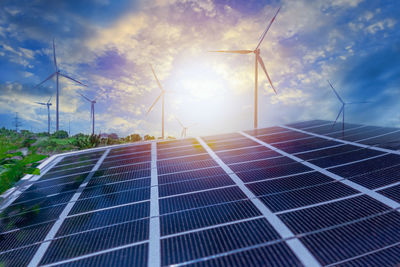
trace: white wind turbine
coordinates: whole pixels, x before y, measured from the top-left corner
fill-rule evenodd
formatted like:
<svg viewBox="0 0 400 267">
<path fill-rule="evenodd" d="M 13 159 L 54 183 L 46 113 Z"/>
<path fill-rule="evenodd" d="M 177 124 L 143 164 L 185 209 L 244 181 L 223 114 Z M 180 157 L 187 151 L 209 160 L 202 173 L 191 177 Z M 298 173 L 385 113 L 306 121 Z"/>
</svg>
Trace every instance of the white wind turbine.
<svg viewBox="0 0 400 267">
<path fill-rule="evenodd" d="M 160 138 L 164 139 L 164 109 L 165 95 L 166 91 L 163 88 L 157 77 L 153 68 L 151 64 L 150 65 L 151 69 L 155 79 L 161 91 L 160 95 L 159 95 L 150 107 L 147 112 L 146 115 L 152 110 L 155 105 L 159 100 L 161 97 L 162 99 L 162 137 Z"/>
<path fill-rule="evenodd" d="M 255 55 L 255 90 L 254 95 L 255 93 L 254 104 L 254 128 L 258 128 L 258 64 L 260 64 L 263 70 L 266 75 L 271 86 L 275 93 L 276 95 L 277 93 L 275 88 L 273 85 L 264 63 L 260 55 L 260 48 L 259 48 L 264 38 L 271 26 L 280 10 L 280 8 L 279 8 L 274 16 L 261 36 L 261 37 L 258 44 L 254 50 L 227 50 L 209 51 L 211 52 L 232 53 L 243 54 L 247 54 L 254 53 Z"/>
<path fill-rule="evenodd" d="M 79 84 L 87 87 L 88 86 L 84 84 L 79 81 L 72 78 L 60 72 L 60 70 L 57 65 L 55 47 L 55 43 L 53 38 L 53 58 L 55 70 L 55 72 L 53 73 L 43 81 L 42 82 L 35 86 L 35 88 L 41 85 L 55 76 L 56 76 L 56 131 L 60 130 L 59 129 L 59 76 L 61 76 L 73 81 Z"/>
<path fill-rule="evenodd" d="M 184 124 L 176 117 L 175 117 L 178 122 L 182 128 L 181 137 L 182 138 L 186 138 L 187 132 L 187 130 L 190 128 L 188 127 L 192 127 L 196 124 L 193 124 L 189 126 L 184 126 Z"/>
<path fill-rule="evenodd" d="M 96 100 L 95 99 L 91 100 L 87 97 L 84 95 L 80 93 L 79 93 L 81 96 L 89 102 L 91 103 L 91 112 L 90 116 L 92 123 L 92 135 L 94 135 L 95 125 L 95 112 L 94 105 L 96 104 Z"/>
<path fill-rule="evenodd" d="M 50 134 L 50 107 L 52 104 L 51 102 L 50 104 L 51 98 L 51 96 L 48 101 L 46 102 L 48 103 L 38 102 L 34 102 L 37 104 L 43 105 L 47 106 L 48 118 L 48 134 Z"/>
<path fill-rule="evenodd" d="M 366 101 L 352 102 L 344 102 L 344 101 L 337 92 L 328 79 L 327 81 L 331 88 L 340 102 L 341 102 L 342 106 L 332 126 L 333 128 L 336 123 L 340 115 L 342 114 L 342 137 L 344 137 L 344 132 L 345 114 L 345 107 L 346 105 L 357 104 L 370 103 Z"/>
</svg>

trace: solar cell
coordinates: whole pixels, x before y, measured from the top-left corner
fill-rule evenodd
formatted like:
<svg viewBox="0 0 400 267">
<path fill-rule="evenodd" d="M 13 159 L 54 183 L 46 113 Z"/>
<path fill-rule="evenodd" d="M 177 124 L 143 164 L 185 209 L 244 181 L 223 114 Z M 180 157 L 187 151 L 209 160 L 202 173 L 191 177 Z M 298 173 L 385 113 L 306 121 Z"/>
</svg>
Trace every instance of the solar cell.
<svg viewBox="0 0 400 267">
<path fill-rule="evenodd" d="M 99 254 L 93 253 L 94 255 L 87 257 L 62 264 L 56 266 L 64 267 L 69 266 L 69 267 L 92 266 L 134 266 L 141 267 L 147 266 L 148 250 L 148 244 L 140 244 L 142 245 L 131 246 L 124 248 L 116 250 L 109 250 L 111 251 Z"/>
<path fill-rule="evenodd" d="M 400 152 L 379 147 L 400 148 L 397 129 L 353 124 L 345 124 L 345 141 L 341 140 L 341 125 L 332 126 L 332 122 L 317 120 L 281 126 L 198 138 L 140 143 L 59 155 L 47 165 L 41 176 L 25 181 L 0 206 L 0 263 L 12 266 L 52 264 L 59 266 L 114 265 L 128 266 L 191 265 L 199 266 L 230 265 L 240 266 L 257 265 L 283 266 L 354 265 L 391 266 L 399 264 L 400 224 Z M 370 148 L 361 143 L 375 145 Z M 368 138 L 357 143 L 360 138 Z"/>
<path fill-rule="evenodd" d="M 253 220 L 224 226 L 187 234 L 164 239 L 161 240 L 161 253 L 162 265 L 168 265 L 190 261 L 195 259 L 229 251 L 244 247 L 263 243 L 279 239 L 279 235 L 277 233 L 265 219 L 257 219 Z"/>
<path fill-rule="evenodd" d="M 327 265 L 364 254 L 398 242 L 400 237 L 400 231 L 398 231 L 400 224 L 400 215 L 397 210 L 383 215 L 370 218 L 353 223 L 304 236 L 300 238 L 304 243 L 312 252 L 323 265 Z"/>
</svg>

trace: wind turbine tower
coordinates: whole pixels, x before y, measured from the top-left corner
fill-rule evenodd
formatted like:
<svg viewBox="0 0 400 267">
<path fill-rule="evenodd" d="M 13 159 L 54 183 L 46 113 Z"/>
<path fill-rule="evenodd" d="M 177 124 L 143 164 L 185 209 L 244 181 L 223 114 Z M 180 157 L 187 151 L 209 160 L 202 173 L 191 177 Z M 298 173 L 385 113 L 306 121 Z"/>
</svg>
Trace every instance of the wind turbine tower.
<svg viewBox="0 0 400 267">
<path fill-rule="evenodd" d="M 48 134 L 50 134 L 50 107 L 52 104 L 51 102 L 50 104 L 51 98 L 51 96 L 48 101 L 46 102 L 48 103 L 38 102 L 34 102 L 38 104 L 47 106 L 48 120 Z"/>
<path fill-rule="evenodd" d="M 259 63 L 261 67 L 266 75 L 268 79 L 269 83 L 276 94 L 277 94 L 275 87 L 273 85 L 264 63 L 260 55 L 260 46 L 264 39 L 267 33 L 275 19 L 277 15 L 280 10 L 280 8 L 279 8 L 274 16 L 263 33 L 262 34 L 260 39 L 259 42 L 254 50 L 225 50 L 209 51 L 212 52 L 226 53 L 247 54 L 254 53 L 255 55 L 255 80 L 254 103 L 254 128 L 258 128 L 258 65 Z"/>
<path fill-rule="evenodd" d="M 152 65 L 150 65 L 152 72 L 157 83 L 159 88 L 160 88 L 161 92 L 160 94 L 153 103 L 148 110 L 146 114 L 148 114 L 153 108 L 160 98 L 162 98 L 162 137 L 160 138 L 164 139 L 165 135 L 164 134 L 164 122 L 165 124 L 164 116 L 165 96 L 165 92 L 167 92 L 163 88 L 157 77 L 153 68 Z"/>
<path fill-rule="evenodd" d="M 40 83 L 39 84 L 35 86 L 35 88 L 41 85 L 55 76 L 56 78 L 56 131 L 60 130 L 59 129 L 59 77 L 61 76 L 70 80 L 74 81 L 74 82 L 87 87 L 88 86 L 79 81 L 70 77 L 65 74 L 60 72 L 60 68 L 59 70 L 56 59 L 55 43 L 53 38 L 53 63 L 55 68 L 55 72 L 54 72 L 48 77 Z"/>
<path fill-rule="evenodd" d="M 79 93 L 81 96 L 89 102 L 91 103 L 91 113 L 90 115 L 92 123 L 92 135 L 94 135 L 95 123 L 95 114 L 94 105 L 96 104 L 96 100 L 95 99 L 91 100 L 87 97 L 80 93 Z"/>
<path fill-rule="evenodd" d="M 354 102 L 346 102 L 342 99 L 333 86 L 329 81 L 328 79 L 327 81 L 331 88 L 340 102 L 341 102 L 342 106 L 332 126 L 333 128 L 336 123 L 340 115 L 342 114 L 342 138 L 344 138 L 344 132 L 345 114 L 345 106 L 348 105 L 355 104 L 370 103 L 366 101 Z"/>
</svg>

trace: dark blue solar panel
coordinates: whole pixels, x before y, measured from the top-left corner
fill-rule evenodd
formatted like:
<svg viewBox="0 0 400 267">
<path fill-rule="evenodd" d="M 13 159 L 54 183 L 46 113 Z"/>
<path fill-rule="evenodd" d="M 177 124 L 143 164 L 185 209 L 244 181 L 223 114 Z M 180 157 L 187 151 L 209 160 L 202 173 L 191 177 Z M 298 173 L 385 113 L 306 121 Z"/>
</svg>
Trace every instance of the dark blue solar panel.
<svg viewBox="0 0 400 267">
<path fill-rule="evenodd" d="M 245 267 L 252 266 L 266 266 L 270 267 L 293 266 L 303 266 L 297 258 L 289 247 L 283 242 L 281 242 L 271 245 L 263 246 L 231 254 L 224 255 L 224 254 L 219 257 L 209 259 L 209 260 L 199 260 L 195 263 L 187 265 L 189 266 L 241 266 Z"/>
<path fill-rule="evenodd" d="M 217 164 L 214 160 L 210 159 L 209 160 L 197 161 L 196 161 L 189 163 L 182 163 L 158 168 L 158 174 L 160 175 L 177 172 L 193 170 L 194 169 L 206 168 L 210 167 L 217 166 Z"/>
<path fill-rule="evenodd" d="M 254 153 L 252 149 L 246 149 L 247 154 L 232 155 L 228 152 L 232 152 L 230 151 L 224 152 L 224 154 L 220 153 L 216 153 L 226 164 L 237 163 L 247 161 L 251 161 L 255 160 L 271 158 L 276 157 L 280 157 L 281 155 L 276 152 L 271 150 L 265 149 L 265 151 L 258 152 L 256 151 L 260 149 L 255 150 L 257 148 L 254 148 Z"/>
<path fill-rule="evenodd" d="M 40 206 L 36 206 L 24 212 L 17 215 L 9 214 L 3 214 L 3 216 L 9 216 L 1 218 L 0 222 L 1 228 L 5 229 L 8 231 L 17 229 L 49 221 L 57 219 L 61 213 L 65 206 L 65 204 L 56 206 L 52 207 L 42 208 Z"/>
<path fill-rule="evenodd" d="M 135 179 L 145 179 L 149 177 L 150 175 L 150 170 L 145 169 L 147 170 L 144 170 L 129 172 L 111 175 L 105 176 L 93 176 L 91 180 L 89 181 L 88 186 L 95 186 L 95 185 L 111 183 L 127 181 Z"/>
<path fill-rule="evenodd" d="M 329 123 L 329 121 L 319 120 L 310 120 L 312 121 L 299 122 L 295 123 L 287 124 L 287 126 L 299 129 L 301 129 L 316 126 L 325 124 Z"/>
<path fill-rule="evenodd" d="M 300 163 L 295 162 L 291 164 L 283 165 L 270 168 L 257 169 L 248 171 L 239 172 L 235 173 L 245 182 L 252 182 L 266 179 L 295 174 L 310 171 L 312 171 L 312 169 Z"/>
<path fill-rule="evenodd" d="M 23 202 L 13 204 L 6 208 L 2 213 L 2 215 L 8 214 L 12 214 L 14 215 L 26 212 L 33 209 L 44 208 L 54 206 L 65 203 L 70 201 L 74 193 L 75 192 L 62 193 L 49 197 L 41 195 L 36 195 L 32 192 L 23 194 L 27 194 L 26 199 L 31 199 L 31 200 Z"/>
<path fill-rule="evenodd" d="M 151 175 L 150 168 L 146 169 L 134 170 L 125 170 L 118 168 L 111 172 L 109 172 L 105 170 L 96 171 L 92 179 L 96 179 L 96 177 L 105 176 L 112 176 L 111 180 L 124 178 L 127 179 L 131 179 L 144 177 L 148 177 Z"/>
<path fill-rule="evenodd" d="M 135 145 L 112 149 L 109 153 L 108 156 L 112 156 L 114 155 L 130 153 L 138 152 L 142 152 L 149 151 L 151 147 L 150 148 L 150 144 L 146 144 L 142 145 Z"/>
<path fill-rule="evenodd" d="M 396 245 L 388 248 L 364 255 L 355 259 L 344 262 L 335 266 L 345 267 L 360 266 L 398 266 L 400 261 L 400 245 Z"/>
<path fill-rule="evenodd" d="M 335 182 L 312 187 L 275 194 L 259 197 L 262 202 L 274 212 L 276 212 L 299 207 L 313 204 L 334 199 L 347 196 L 358 193 L 359 192 L 339 182 Z"/>
<path fill-rule="evenodd" d="M 149 232 L 149 223 L 148 219 L 144 219 L 128 223 L 112 226 L 65 237 L 53 240 L 44 256 L 40 264 L 47 264 L 55 262 L 106 249 L 128 244 L 148 239 Z"/>
<path fill-rule="evenodd" d="M 244 132 L 246 133 L 253 136 L 269 134 L 271 134 L 288 131 L 291 131 L 284 128 L 275 126 L 275 127 L 264 128 L 260 129 L 248 130 Z"/>
<path fill-rule="evenodd" d="M 336 155 L 334 155 L 318 159 L 312 160 L 309 162 L 323 168 L 325 168 L 338 165 L 347 163 L 364 159 L 372 157 L 383 154 L 384 153 L 379 151 L 368 149 L 363 149 L 355 151 Z"/>
<path fill-rule="evenodd" d="M 249 221 L 225 226 L 188 234 L 161 240 L 161 255 L 162 265 L 169 265 L 192 260 L 219 253 L 227 252 L 233 250 L 270 241 L 279 239 L 279 235 L 276 232 L 265 219 L 257 219 L 255 220 Z"/>
<path fill-rule="evenodd" d="M 198 179 L 194 179 L 186 181 L 159 185 L 159 197 L 163 197 L 171 195 L 186 193 L 188 192 L 204 190 L 224 186 L 233 185 L 234 183 L 230 177 L 226 173 L 225 175 L 215 176 L 204 178 Z"/>
<path fill-rule="evenodd" d="M 230 140 L 218 142 L 208 142 L 207 145 L 214 151 L 220 151 L 234 149 L 248 147 L 255 146 L 259 145 L 259 144 L 252 140 L 245 137 L 243 137 L 240 139 Z"/>
<path fill-rule="evenodd" d="M 71 262 L 64 264 L 58 265 L 56 266 L 63 267 L 70 267 L 93 266 L 128 266 L 143 267 L 147 266 L 148 252 L 148 243 L 140 245 L 133 246 L 94 256 Z"/>
<path fill-rule="evenodd" d="M 73 208 L 69 214 L 75 214 L 88 211 L 93 210 L 109 207 L 146 200 L 150 198 L 150 188 L 145 188 L 143 189 L 137 189 L 129 191 L 113 193 L 114 194 L 102 195 L 96 197 L 84 199 L 79 199 L 75 204 Z"/>
<path fill-rule="evenodd" d="M 74 184 L 78 184 L 84 180 L 88 175 L 91 172 L 85 172 L 87 173 L 76 174 L 68 176 L 63 176 L 63 177 L 45 180 L 40 180 L 36 182 L 30 187 L 25 191 L 30 191 L 53 186 L 62 186 L 62 185 L 67 183 Z"/>
<path fill-rule="evenodd" d="M 380 187 L 392 184 L 400 181 L 400 165 L 395 166 L 387 168 L 369 172 L 364 174 L 355 176 L 349 179 L 349 180 L 359 184 L 366 187 L 370 189 L 374 189 Z"/>
<path fill-rule="evenodd" d="M 15 231 L 8 232 L 0 234 L 0 251 L 2 252 L 20 247 L 25 246 L 39 242 L 43 240 L 52 226 L 54 222 L 49 222 L 51 223 L 47 223 L 39 224 L 34 226 L 28 227 Z M 3 233 L 3 231 L 7 231 L 6 227 L 5 229 L 1 229 Z"/>
<path fill-rule="evenodd" d="M 177 211 L 183 210 L 210 205 L 237 200 L 244 199 L 246 198 L 245 194 L 237 187 L 230 187 L 228 188 L 219 189 L 196 193 L 160 199 L 159 204 L 160 214 L 164 214 Z"/>
<path fill-rule="evenodd" d="M 107 168 L 100 170 L 99 169 L 96 173 L 96 176 L 103 175 L 114 175 L 120 173 L 134 171 L 138 171 L 143 170 L 150 169 L 150 162 L 143 162 L 145 163 L 141 163 L 124 166 L 119 166 Z M 101 173 L 103 174 L 98 174 Z"/>
<path fill-rule="evenodd" d="M 71 169 L 67 170 L 59 171 L 52 173 L 47 173 L 43 175 L 40 179 L 42 180 L 54 178 L 64 176 L 86 172 L 91 171 L 93 168 L 94 167 L 90 165 L 88 166 L 77 169 Z"/>
<path fill-rule="evenodd" d="M 296 234 L 300 233 L 309 232 L 349 222 L 383 212 L 388 210 L 391 208 L 365 195 L 360 196 L 331 203 L 319 206 L 313 207 L 279 215 L 280 219 Z"/>
<path fill-rule="evenodd" d="M 235 172 L 246 171 L 254 169 L 269 168 L 271 168 L 275 166 L 284 165 L 294 163 L 295 161 L 287 157 L 282 157 L 270 159 L 261 160 L 255 161 L 236 164 L 230 164 L 229 167 Z"/>
<path fill-rule="evenodd" d="M 379 249 L 392 244 L 399 242 L 400 238 L 400 214 L 396 211 L 390 213 L 340 227 L 309 235 L 299 238 L 306 246 L 323 265 L 331 264 L 340 261 Z"/>
<path fill-rule="evenodd" d="M 129 181 L 109 184 L 97 185 L 99 186 L 85 188 L 81 195 L 81 198 L 95 197 L 95 196 L 114 193 L 124 191 L 136 189 L 148 187 L 150 186 L 151 179 L 149 178 L 145 178 L 147 179 L 137 179 Z"/>
<path fill-rule="evenodd" d="M 291 190 L 299 188 L 331 182 L 334 180 L 318 172 L 309 173 L 298 175 L 289 176 L 285 178 L 281 178 L 248 184 L 246 186 L 256 195 L 263 195 L 277 193 Z"/>
<path fill-rule="evenodd" d="M 315 140 L 312 142 L 304 142 L 304 140 L 302 140 L 295 143 L 289 144 L 285 143 L 273 145 L 275 146 L 286 152 L 291 154 L 301 152 L 317 149 L 333 146 L 340 144 L 339 142 L 327 140 L 319 141 Z M 312 139 L 308 139 L 306 140 L 310 140 Z M 282 144 L 286 144 L 285 146 Z"/>
<path fill-rule="evenodd" d="M 347 145 L 342 144 L 338 146 L 315 151 L 308 152 L 296 154 L 296 157 L 298 157 L 304 160 L 316 159 L 317 158 L 335 155 L 335 154 L 339 154 L 357 150 L 364 149 L 357 146 Z"/>
<path fill-rule="evenodd" d="M 221 175 L 226 175 L 226 173 L 223 169 L 218 166 L 219 167 L 212 167 L 204 169 L 181 172 L 163 175 L 159 175 L 158 178 L 158 183 L 161 184 L 171 183 L 189 180 L 202 178 Z"/>
<path fill-rule="evenodd" d="M 27 247 L 0 254 L 0 261 L 3 265 L 4 266 L 27 266 L 35 253 L 39 245 L 33 245 Z"/>
<path fill-rule="evenodd" d="M 395 186 L 391 187 L 390 187 L 386 189 L 378 191 L 380 193 L 398 202 L 400 202 L 400 185 Z"/>
<path fill-rule="evenodd" d="M 389 154 L 384 156 L 368 160 L 339 167 L 329 169 L 329 171 L 339 175 L 340 176 L 347 178 L 358 175 L 370 172 L 400 164 L 400 156 L 393 154 Z"/>
<path fill-rule="evenodd" d="M 248 200 L 240 200 L 238 201 L 195 209 L 173 213 L 166 215 L 160 217 L 160 223 L 161 235 L 169 235 L 177 233 L 218 224 L 239 220 L 261 215 L 260 211 Z"/>
<path fill-rule="evenodd" d="M 210 160 L 211 158 L 209 154 L 205 153 L 206 154 L 200 154 L 183 157 L 169 159 L 159 160 L 157 162 L 157 167 L 159 168 L 169 166 L 178 165 L 184 163 L 192 163 L 198 161 Z"/>
<path fill-rule="evenodd" d="M 179 148 L 164 149 L 162 150 L 158 149 L 157 152 L 157 159 L 164 159 L 173 157 L 188 156 L 196 154 L 206 153 L 206 152 L 203 147 L 199 144 L 196 144 L 191 146 Z"/>
<path fill-rule="evenodd" d="M 105 210 L 94 212 L 72 217 L 66 219 L 57 233 L 57 236 L 61 236 L 84 231 L 92 229 L 106 226 L 119 223 L 132 221 L 143 218 L 148 217 L 150 213 L 150 206 L 149 202 L 144 202 Z"/>
<path fill-rule="evenodd" d="M 308 138 L 313 138 L 311 135 L 302 133 L 300 132 L 293 131 L 289 131 L 287 132 L 274 134 L 270 135 L 262 136 L 257 137 L 258 139 L 270 144 L 272 144 L 280 142 L 284 142 L 292 140 Z"/>
<path fill-rule="evenodd" d="M 368 140 L 360 141 L 360 143 L 375 146 L 377 146 L 389 149 L 396 150 L 400 149 L 400 141 L 399 143 L 400 137 L 400 132 L 395 132 L 397 133 L 393 133 L 382 136 L 369 139 Z"/>
</svg>

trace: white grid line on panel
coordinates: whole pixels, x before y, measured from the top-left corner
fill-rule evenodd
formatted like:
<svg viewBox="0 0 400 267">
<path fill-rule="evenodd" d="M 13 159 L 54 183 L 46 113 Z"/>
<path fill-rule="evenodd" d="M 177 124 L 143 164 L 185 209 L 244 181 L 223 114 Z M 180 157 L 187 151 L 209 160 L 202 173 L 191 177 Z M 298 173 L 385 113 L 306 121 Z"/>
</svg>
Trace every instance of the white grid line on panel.
<svg viewBox="0 0 400 267">
<path fill-rule="evenodd" d="M 273 146 L 245 133 L 240 132 L 245 136 L 261 144 L 262 144 L 268 148 L 272 149 L 279 153 L 292 159 L 302 164 L 334 179 L 339 181 L 344 184 L 354 189 L 371 197 L 380 202 L 385 204 L 390 207 L 396 209 L 400 207 L 400 203 L 397 202 L 376 192 L 358 184 L 346 179 L 327 170 L 305 161 L 295 156 L 274 147 Z"/>
<path fill-rule="evenodd" d="M 104 159 L 110 151 L 110 149 L 107 149 L 98 161 L 97 163 L 87 177 L 82 183 L 70 200 L 71 202 L 66 205 L 66 206 L 60 215 L 58 220 L 54 224 L 48 233 L 43 242 L 38 249 L 28 265 L 29 267 L 38 266 L 40 262 L 51 243 L 51 241 L 55 236 L 60 227 L 67 217 L 69 212 L 71 211 L 77 200 L 90 180 L 93 176 L 95 171 L 99 168 Z"/>
<path fill-rule="evenodd" d="M 286 225 L 274 214 L 247 188 L 241 179 L 231 170 L 201 138 L 197 138 L 198 141 L 209 154 L 232 179 L 238 186 L 242 191 L 252 202 L 261 212 L 267 220 L 279 234 L 282 238 L 286 239 L 291 238 L 291 240 L 285 241 L 292 250 L 305 266 L 321 266 L 318 262 L 306 247 L 300 242 Z"/>
<path fill-rule="evenodd" d="M 149 236 L 149 245 L 148 262 L 148 266 L 161 266 L 160 245 L 160 227 L 159 208 L 159 204 L 158 181 L 157 158 L 157 143 L 153 142 L 151 145 L 151 176 L 150 209 Z"/>
</svg>

